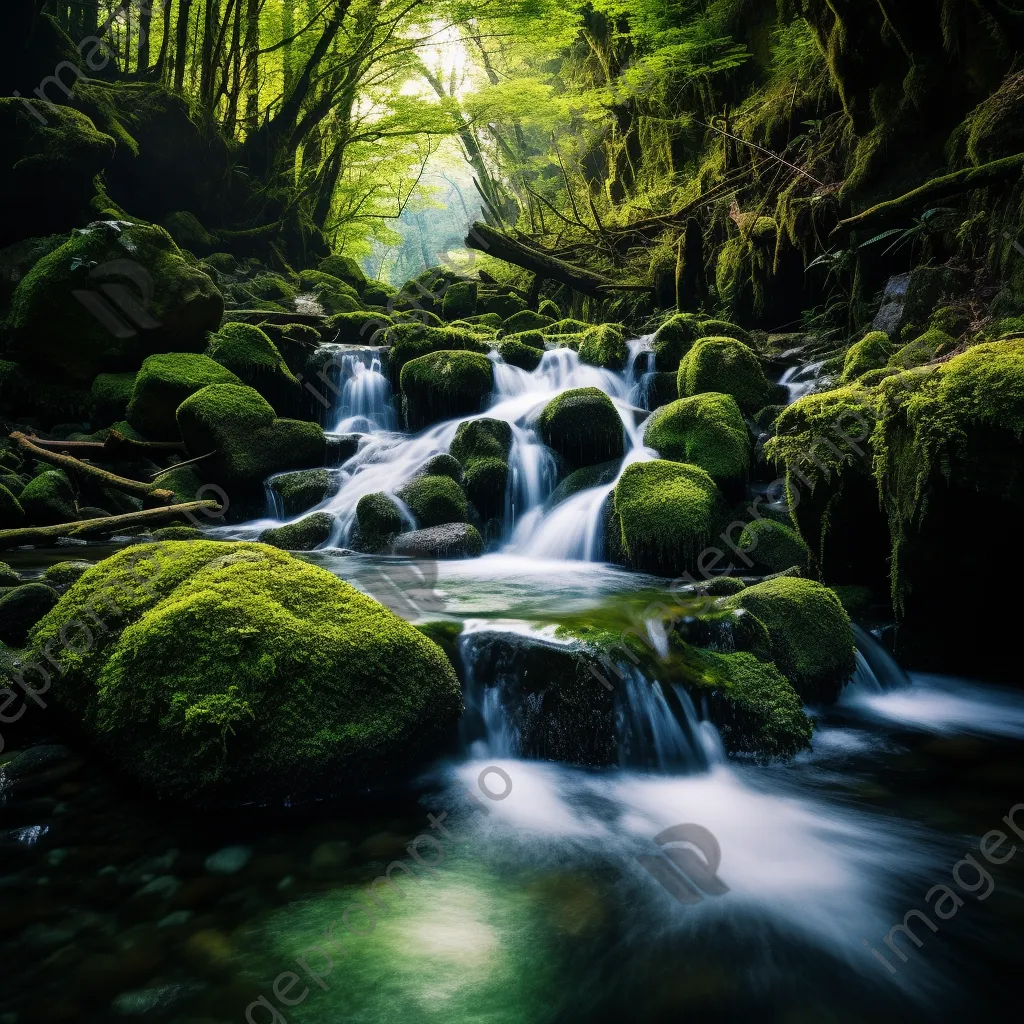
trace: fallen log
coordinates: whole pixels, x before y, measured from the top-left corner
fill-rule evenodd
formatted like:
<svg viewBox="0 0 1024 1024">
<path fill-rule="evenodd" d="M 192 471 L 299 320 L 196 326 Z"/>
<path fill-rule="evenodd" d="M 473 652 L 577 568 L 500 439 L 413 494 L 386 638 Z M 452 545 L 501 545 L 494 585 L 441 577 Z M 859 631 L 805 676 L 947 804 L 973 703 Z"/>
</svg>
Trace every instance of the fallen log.
<svg viewBox="0 0 1024 1024">
<path fill-rule="evenodd" d="M 601 275 L 558 259 L 477 221 L 469 230 L 465 244 L 469 247 L 530 271 L 542 277 L 560 282 L 584 294 L 600 298 L 602 291 L 613 287 L 613 282 Z"/>
<path fill-rule="evenodd" d="M 182 442 L 144 442 L 127 437 L 114 429 L 103 442 L 85 441 L 45 440 L 32 436 L 30 439 L 35 446 L 44 450 L 54 452 L 63 452 L 78 458 L 85 456 L 95 456 L 109 461 L 132 460 L 157 456 L 183 453 L 187 450 Z"/>
<path fill-rule="evenodd" d="M 137 497 L 166 501 L 173 499 L 173 492 L 156 488 L 153 484 L 129 479 L 99 468 L 69 455 L 42 448 L 34 440 L 21 432 L 15 431 L 9 436 L 18 446 L 38 459 L 85 477 L 90 477 L 104 486 L 113 488 Z"/>
<path fill-rule="evenodd" d="M 945 200 L 967 191 L 987 187 L 1019 176 L 1024 168 L 1024 152 L 976 167 L 971 167 L 932 179 L 902 196 L 882 202 L 838 223 L 831 233 L 845 238 L 853 231 L 862 229 L 870 225 L 872 230 L 883 229 L 901 219 L 905 220 L 927 203 Z"/>
<path fill-rule="evenodd" d="M 109 536 L 130 528 L 142 525 L 156 525 L 199 510 L 220 511 L 219 502 L 210 499 L 164 506 L 120 515 L 73 522 L 51 526 L 25 527 L 16 529 L 0 530 L 0 550 L 63 538 L 81 538 Z"/>
</svg>

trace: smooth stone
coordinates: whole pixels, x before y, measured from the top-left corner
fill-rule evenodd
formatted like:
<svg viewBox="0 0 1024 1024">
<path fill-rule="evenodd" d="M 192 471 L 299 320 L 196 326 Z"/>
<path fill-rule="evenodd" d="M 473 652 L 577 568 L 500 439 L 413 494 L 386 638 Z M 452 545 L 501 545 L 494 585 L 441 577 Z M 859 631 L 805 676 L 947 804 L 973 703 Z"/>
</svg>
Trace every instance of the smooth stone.
<svg viewBox="0 0 1024 1024">
<path fill-rule="evenodd" d="M 483 554 L 483 542 L 479 533 L 471 524 L 461 523 L 451 523 L 398 535 L 393 544 L 392 550 L 395 555 L 424 558 L 453 559 L 478 557 Z"/>
<path fill-rule="evenodd" d="M 156 896 L 164 898 L 170 898 L 181 888 L 181 882 L 172 875 L 162 875 L 154 878 L 135 893 L 135 898 L 151 896 Z"/>
<path fill-rule="evenodd" d="M 247 866 L 252 856 L 252 848 L 245 846 L 230 846 L 222 849 L 206 858 L 205 867 L 207 871 L 217 874 L 233 874 L 239 872 Z"/>
<path fill-rule="evenodd" d="M 158 921 L 157 927 L 161 928 L 178 927 L 186 924 L 193 918 L 193 912 L 186 910 L 180 910 L 170 913 Z"/>
</svg>

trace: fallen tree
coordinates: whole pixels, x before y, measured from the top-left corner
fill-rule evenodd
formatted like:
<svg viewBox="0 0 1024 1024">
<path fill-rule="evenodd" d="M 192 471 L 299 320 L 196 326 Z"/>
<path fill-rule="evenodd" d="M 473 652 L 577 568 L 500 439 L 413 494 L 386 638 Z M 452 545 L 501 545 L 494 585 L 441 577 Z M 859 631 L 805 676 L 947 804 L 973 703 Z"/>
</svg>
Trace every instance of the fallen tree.
<svg viewBox="0 0 1024 1024">
<path fill-rule="evenodd" d="M 184 453 L 186 449 L 182 442 L 159 442 L 139 441 L 128 437 L 113 429 L 105 441 L 85 441 L 43 440 L 33 436 L 29 439 L 35 447 L 50 452 L 63 452 L 78 458 L 89 456 L 96 456 L 107 461 L 129 461 L 156 456 Z"/>
<path fill-rule="evenodd" d="M 164 506 L 120 515 L 72 522 L 50 526 L 27 527 L 0 531 L 0 549 L 8 549 L 63 538 L 84 538 L 110 536 L 134 527 L 158 525 L 196 511 L 220 511 L 219 502 L 210 499 Z"/>
</svg>

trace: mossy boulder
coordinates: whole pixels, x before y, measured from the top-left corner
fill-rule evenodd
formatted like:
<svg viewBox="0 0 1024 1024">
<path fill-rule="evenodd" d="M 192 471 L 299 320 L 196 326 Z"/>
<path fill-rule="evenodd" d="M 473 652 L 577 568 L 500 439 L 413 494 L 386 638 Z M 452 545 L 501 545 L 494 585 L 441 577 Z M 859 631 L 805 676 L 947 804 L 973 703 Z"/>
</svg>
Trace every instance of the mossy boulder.
<svg viewBox="0 0 1024 1024">
<path fill-rule="evenodd" d="M 25 518 L 24 510 L 15 494 L 2 483 L 0 483 L 0 529 L 14 529 L 24 524 Z"/>
<path fill-rule="evenodd" d="M 738 545 L 755 570 L 768 574 L 780 572 L 795 566 L 805 575 L 809 572 L 811 560 L 810 549 L 796 531 L 784 524 L 768 519 L 757 519 L 747 525 L 740 535 Z"/>
<path fill-rule="evenodd" d="M 33 478 L 24 488 L 18 500 L 25 514 L 25 522 L 29 525 L 55 525 L 74 521 L 77 517 L 75 493 L 67 476 L 62 470 L 46 470 Z"/>
<path fill-rule="evenodd" d="M 867 372 L 885 367 L 895 351 L 888 336 L 884 331 L 872 331 L 848 349 L 845 357 L 841 379 L 842 383 L 849 383 L 861 377 Z"/>
<path fill-rule="evenodd" d="M 263 531 L 258 538 L 260 542 L 283 550 L 296 551 L 311 551 L 330 540 L 335 524 L 335 517 L 325 512 L 318 512 L 305 517 L 296 522 Z"/>
<path fill-rule="evenodd" d="M 473 281 L 461 281 L 451 284 L 445 291 L 441 306 L 441 316 L 446 321 L 452 321 L 475 315 L 477 303 L 477 283 Z"/>
<path fill-rule="evenodd" d="M 623 473 L 614 490 L 614 513 L 619 526 L 621 551 L 627 564 L 635 569 L 656 574 L 677 576 L 694 568 L 701 553 L 710 547 L 720 528 L 726 511 L 724 501 L 710 475 L 699 467 L 663 460 L 631 464 Z"/>
<path fill-rule="evenodd" d="M 440 453 L 430 457 L 424 464 L 421 471 L 423 475 L 435 475 L 448 476 L 456 482 L 461 483 L 463 476 L 463 470 L 458 460 L 448 453 Z"/>
<path fill-rule="evenodd" d="M 55 589 L 42 583 L 29 583 L 0 592 L 0 642 L 12 647 L 20 647 L 24 645 L 31 630 L 59 601 L 59 595 Z"/>
<path fill-rule="evenodd" d="M 18 586 L 21 582 L 21 576 L 5 562 L 0 562 L 0 587 L 7 587 Z"/>
<path fill-rule="evenodd" d="M 772 659 L 803 700 L 813 702 L 835 700 L 855 669 L 855 646 L 849 617 L 834 592 L 816 581 L 790 576 L 763 581 L 723 600 L 725 607 L 744 610 L 758 619 L 768 630 Z"/>
<path fill-rule="evenodd" d="M 201 463 L 172 467 L 157 476 L 153 483 L 159 488 L 171 491 L 174 495 L 174 503 L 183 503 L 214 496 L 208 492 L 200 493 L 206 481 L 199 476 L 198 467 Z"/>
<path fill-rule="evenodd" d="M 55 563 L 47 568 L 41 577 L 41 581 L 61 593 L 80 579 L 85 572 L 92 568 L 94 563 L 82 560 L 69 560 Z"/>
<path fill-rule="evenodd" d="M 358 293 L 362 293 L 368 282 L 365 274 L 358 262 L 353 258 L 339 254 L 332 254 L 321 261 L 316 268 L 321 272 L 344 282 L 354 288 Z"/>
<path fill-rule="evenodd" d="M 480 294 L 477 308 L 484 313 L 492 313 L 498 315 L 504 322 L 519 312 L 527 311 L 527 302 L 520 296 L 511 292 L 489 292 Z"/>
<path fill-rule="evenodd" d="M 752 347 L 752 337 L 748 331 L 732 322 L 718 319 L 702 319 L 698 328 L 699 338 L 725 337 L 738 340 L 747 345 Z"/>
<path fill-rule="evenodd" d="M 753 412 L 767 404 L 772 394 L 773 388 L 766 378 L 757 355 L 749 347 L 738 340 L 726 337 L 711 337 L 700 340 L 687 352 L 680 364 L 677 381 L 679 397 L 684 398 L 706 392 L 717 392 L 732 395 L 741 409 Z"/>
<path fill-rule="evenodd" d="M 681 399 L 659 409 L 649 419 L 644 435 L 644 444 L 656 450 L 663 459 L 696 465 L 705 470 L 720 487 L 732 489 L 742 488 L 746 481 L 750 458 L 750 435 L 735 399 L 729 395 L 709 392 Z"/>
<path fill-rule="evenodd" d="M 202 539 L 203 533 L 198 527 L 180 525 L 160 528 L 152 531 L 151 536 L 154 541 L 188 541 Z"/>
<path fill-rule="evenodd" d="M 552 322 L 560 321 L 563 317 L 562 311 L 556 302 L 550 299 L 543 299 L 538 306 L 538 313 L 543 316 L 550 318 Z"/>
<path fill-rule="evenodd" d="M 480 534 L 473 525 L 462 523 L 452 523 L 440 526 L 408 532 L 396 537 L 392 546 L 392 552 L 397 555 L 417 558 L 440 559 L 454 559 L 475 558 L 483 554 L 484 544 Z"/>
<path fill-rule="evenodd" d="M 256 308 L 262 308 L 260 302 L 269 304 L 267 308 L 275 307 L 287 311 L 294 305 L 294 301 L 298 293 L 296 285 L 279 274 L 264 272 L 256 275 L 246 282 L 242 287 L 247 296 L 254 300 L 252 304 Z"/>
<path fill-rule="evenodd" d="M 74 232 L 67 242 L 37 262 L 16 288 L 8 317 L 12 356 L 21 363 L 60 372 L 86 386 L 101 372 L 124 372 L 136 369 L 146 356 L 163 351 L 202 351 L 209 331 L 218 329 L 224 303 L 212 280 L 189 263 L 164 229 L 148 225 L 112 221 L 95 223 Z"/>
<path fill-rule="evenodd" d="M 547 507 L 552 507 L 583 491 L 608 484 L 615 480 L 619 472 L 620 463 L 617 459 L 607 462 L 581 468 L 571 473 L 559 483 L 546 502 Z"/>
<path fill-rule="evenodd" d="M 620 371 L 625 368 L 628 358 L 628 349 L 623 332 L 617 325 L 605 324 L 590 329 L 583 334 L 578 350 L 581 361 L 590 365 L 616 371 Z"/>
<path fill-rule="evenodd" d="M 270 338 L 260 328 L 244 323 L 229 323 L 211 336 L 206 355 L 232 372 L 239 380 L 260 392 L 281 416 L 298 412 L 304 404 L 301 385 Z"/>
<path fill-rule="evenodd" d="M 358 291 L 351 285 L 332 275 L 319 271 L 305 271 L 298 275 L 298 287 L 303 292 L 310 292 L 328 314 L 342 314 L 357 311 L 362 308 Z"/>
<path fill-rule="evenodd" d="M 546 331 L 556 322 L 548 316 L 540 313 L 525 309 L 514 314 L 503 321 L 501 325 L 501 332 L 506 335 L 513 335 L 528 331 Z"/>
<path fill-rule="evenodd" d="M 316 423 L 277 418 L 272 407 L 257 391 L 244 385 L 214 384 L 201 389 L 183 402 L 176 413 L 179 430 L 191 457 L 210 456 L 203 461 L 203 473 L 209 482 L 217 483 L 229 493 L 236 487 L 244 490 L 261 489 L 266 476 L 289 469 L 319 468 L 325 464 L 326 441 L 323 429 Z"/>
<path fill-rule="evenodd" d="M 397 289 L 385 282 L 371 278 L 361 292 L 362 301 L 367 305 L 388 308 L 397 294 Z"/>
<path fill-rule="evenodd" d="M 401 388 L 401 373 L 406 363 L 428 354 L 443 351 L 465 351 L 485 355 L 491 350 L 486 340 L 473 330 L 433 327 L 414 321 L 399 321 L 386 331 L 380 342 L 391 347 L 388 353 L 388 369 L 393 387 Z"/>
<path fill-rule="evenodd" d="M 458 484 L 447 476 L 420 476 L 406 484 L 398 493 L 398 497 L 406 503 L 421 528 L 426 528 L 467 521 L 469 510 L 466 496 Z"/>
<path fill-rule="evenodd" d="M 536 332 L 524 332 L 519 334 L 502 339 L 497 346 L 497 350 L 502 359 L 510 365 L 515 366 L 528 372 L 534 371 L 541 363 L 544 353 L 544 336 Z"/>
<path fill-rule="evenodd" d="M 450 446 L 450 453 L 463 466 L 463 482 L 466 494 L 484 521 L 501 517 L 504 511 L 509 469 L 508 459 L 512 444 L 512 430 L 508 422 L 486 418 L 479 418 L 460 425 Z"/>
<path fill-rule="evenodd" d="M 565 460 L 566 464 L 573 469 L 622 458 L 624 453 L 623 424 L 618 412 L 608 396 L 596 387 L 569 390 L 557 396 L 546 405 L 538 418 L 537 425 L 541 439 Z"/>
<path fill-rule="evenodd" d="M 88 117 L 71 107 L 29 99 L 0 96 L 0 127 L 9 155 L 0 169 L 0 194 L 13 199 L 5 204 L 5 214 L 0 231 L 0 247 L 30 237 L 65 231 L 79 223 L 95 190 L 93 181 L 114 155 L 115 140 L 98 130 Z"/>
<path fill-rule="evenodd" d="M 406 421 L 411 431 L 417 431 L 437 421 L 479 412 L 486 398 L 493 390 L 493 365 L 485 355 L 469 351 L 438 351 L 412 360 L 403 366 L 400 377 Z"/>
<path fill-rule="evenodd" d="M 897 369 L 910 369 L 928 364 L 940 356 L 950 354 L 956 346 L 955 340 L 943 331 L 932 328 L 900 348 L 890 357 L 887 366 Z"/>
<path fill-rule="evenodd" d="M 657 329 L 652 340 L 652 347 L 655 354 L 655 364 L 660 372 L 677 371 L 680 362 L 700 335 L 700 326 L 704 318 L 694 313 L 680 313 L 670 317 Z"/>
<path fill-rule="evenodd" d="M 325 338 L 338 344 L 347 345 L 373 346 L 381 344 L 384 340 L 383 332 L 394 325 L 394 321 L 388 316 L 370 311 L 357 311 L 338 314 L 329 318 L 325 325 Z"/>
<path fill-rule="evenodd" d="M 574 335 L 583 333 L 590 329 L 592 325 L 584 321 L 572 318 L 565 318 L 554 323 L 548 326 L 543 332 L 546 335 L 557 337 L 563 335 Z"/>
<path fill-rule="evenodd" d="M 84 654 L 61 651 L 65 670 L 56 700 L 96 744 L 139 783 L 163 796 L 217 804 L 301 799 L 404 774 L 423 757 L 433 755 L 463 709 L 457 677 L 439 648 L 408 624 L 331 573 L 262 544 L 198 542 L 136 545 L 100 563 L 74 586 L 34 631 L 32 653 L 37 658 L 68 621 L 86 620 L 89 609 L 115 596 L 122 613 Z"/>
<path fill-rule="evenodd" d="M 227 368 L 205 355 L 193 353 L 169 353 L 147 357 L 135 378 L 132 392 L 126 415 L 129 423 L 136 429 L 154 440 L 176 440 L 180 437 L 176 417 L 177 409 L 185 399 L 210 384 L 242 384 L 239 378 Z"/>
<path fill-rule="evenodd" d="M 323 502 L 336 488 L 336 480 L 334 474 L 325 469 L 309 469 L 290 473 L 281 474 L 271 478 L 269 485 L 285 518 L 292 518 Z"/>
<path fill-rule="evenodd" d="M 394 537 L 406 528 L 406 522 L 401 509 L 392 497 L 384 492 L 377 492 L 362 496 L 357 503 L 356 514 L 359 538 L 359 548 L 364 551 L 379 552 L 388 550 Z"/>
<path fill-rule="evenodd" d="M 99 374 L 93 381 L 89 390 L 92 417 L 95 423 L 109 424 L 126 418 L 128 406 L 132 398 L 136 377 L 134 372 L 114 374 Z"/>
</svg>

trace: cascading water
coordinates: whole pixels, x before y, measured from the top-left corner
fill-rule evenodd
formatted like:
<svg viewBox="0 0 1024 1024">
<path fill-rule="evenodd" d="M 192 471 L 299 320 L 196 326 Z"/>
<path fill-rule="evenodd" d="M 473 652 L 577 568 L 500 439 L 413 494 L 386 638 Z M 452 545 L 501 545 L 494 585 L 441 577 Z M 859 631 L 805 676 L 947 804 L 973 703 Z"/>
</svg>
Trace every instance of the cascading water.
<svg viewBox="0 0 1024 1024">
<path fill-rule="evenodd" d="M 646 410 L 650 410 L 650 389 L 656 370 L 656 357 L 652 345 L 654 334 L 627 341 L 629 355 L 625 372 L 625 381 L 629 388 L 628 399 L 634 406 Z"/>
<path fill-rule="evenodd" d="M 334 433 L 393 431 L 397 428 L 397 420 L 389 382 L 386 375 L 386 351 L 373 347 L 337 349 L 330 362 L 337 371 L 337 383 L 341 385 L 337 404 L 332 415 Z"/>
</svg>

